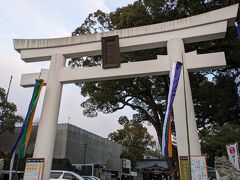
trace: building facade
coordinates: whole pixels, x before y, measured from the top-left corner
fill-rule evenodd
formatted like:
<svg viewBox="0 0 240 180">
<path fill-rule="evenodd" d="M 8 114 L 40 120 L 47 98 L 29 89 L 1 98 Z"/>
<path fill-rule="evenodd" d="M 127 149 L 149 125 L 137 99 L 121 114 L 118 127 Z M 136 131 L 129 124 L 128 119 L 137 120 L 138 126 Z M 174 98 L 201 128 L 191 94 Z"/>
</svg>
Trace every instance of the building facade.
<svg viewBox="0 0 240 180">
<path fill-rule="evenodd" d="M 122 146 L 97 135 L 75 126 L 70 124 L 57 124 L 57 133 L 55 141 L 54 158 L 59 159 L 69 159 L 72 164 L 101 164 L 106 166 L 110 169 L 112 168 L 118 170 L 115 168 L 121 165 L 116 165 L 110 162 L 121 162 L 120 155 L 122 150 Z M 10 153 L 12 145 L 14 144 L 20 131 L 20 128 L 16 128 L 14 133 L 8 133 L 0 135 L 0 150 L 5 153 Z M 32 130 L 32 134 L 30 142 L 27 150 L 27 154 L 31 157 L 33 153 L 37 131 L 37 126 L 34 126 Z"/>
</svg>

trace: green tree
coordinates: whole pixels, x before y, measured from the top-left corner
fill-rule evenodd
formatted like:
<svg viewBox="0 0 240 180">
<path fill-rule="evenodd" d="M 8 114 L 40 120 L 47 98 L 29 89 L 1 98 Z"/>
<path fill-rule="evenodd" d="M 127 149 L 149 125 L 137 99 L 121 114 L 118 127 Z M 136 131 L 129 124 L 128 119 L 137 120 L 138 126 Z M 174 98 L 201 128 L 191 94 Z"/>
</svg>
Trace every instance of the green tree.
<svg viewBox="0 0 240 180">
<path fill-rule="evenodd" d="M 239 141 L 240 130 L 239 111 L 239 107 L 237 101 L 234 85 L 232 78 L 232 74 L 230 70 L 226 71 L 222 72 L 219 71 L 212 74 L 212 80 L 208 82 L 208 78 L 201 74 L 195 74 L 195 81 L 192 83 L 196 83 L 193 89 L 193 96 L 198 96 L 198 98 L 194 98 L 195 109 L 198 127 L 200 131 L 199 135 L 201 140 L 201 145 L 202 153 L 208 153 L 208 163 L 210 166 L 214 166 L 214 160 L 216 156 L 226 155 L 226 144 L 234 142 Z"/>
<path fill-rule="evenodd" d="M 126 121 L 123 126 L 123 129 L 120 129 L 114 132 L 109 134 L 108 137 L 109 139 L 122 145 L 123 149 L 121 156 L 121 158 L 126 158 L 131 160 L 133 168 L 134 167 L 136 166 L 136 160 L 142 159 L 145 157 L 149 157 L 156 154 L 153 153 L 157 151 L 154 150 L 156 143 L 153 139 L 153 136 L 150 135 L 145 127 L 140 123 L 128 121 Z"/>
<path fill-rule="evenodd" d="M 13 132 L 14 128 L 15 128 L 15 124 L 22 121 L 22 117 L 18 115 L 16 115 L 17 109 L 16 105 L 13 103 L 7 101 L 6 98 L 6 94 L 4 89 L 2 88 L 0 88 L 0 120 L 1 128 L 2 132 Z"/>
<path fill-rule="evenodd" d="M 231 70 L 227 70 L 223 72 L 218 71 L 211 74 L 208 71 L 208 77 L 205 76 L 205 74 L 195 73 L 197 74 L 192 74 L 191 79 L 194 104 L 194 109 L 196 114 L 197 122 L 198 127 L 201 133 L 202 129 L 206 126 L 217 126 L 215 125 L 224 126 L 228 122 L 235 124 L 239 124 L 239 112 L 240 114 L 239 107 L 237 101 L 236 91 L 232 76 Z M 212 75 L 211 82 L 209 79 Z"/>
<path fill-rule="evenodd" d="M 146 121 L 152 124 L 156 130 L 159 141 L 161 145 L 162 128 L 167 98 L 169 80 L 167 76 L 151 76 L 153 77 L 136 78 L 121 80 L 98 82 L 91 82 L 78 84 L 81 88 L 81 94 L 88 99 L 80 105 L 84 108 L 84 115 L 91 117 L 96 116 L 98 112 L 111 113 L 122 109 L 127 106 L 134 110 L 133 121 L 138 122 Z M 239 1 L 209 1 L 199 0 L 193 1 L 177 0 L 139 0 L 123 8 L 119 8 L 114 12 L 107 14 L 100 11 L 90 14 L 82 25 L 73 32 L 73 35 L 76 36 L 110 30 L 134 27 L 167 21 L 181 18 L 201 13 L 219 8 L 238 2 Z M 207 125 L 221 125 L 230 120 L 240 120 L 240 115 L 239 111 L 236 107 L 235 95 L 230 87 L 230 92 L 228 86 L 233 84 L 228 82 L 229 78 L 224 78 L 224 74 L 219 71 L 211 71 L 191 74 L 191 83 L 193 91 L 193 97 L 198 125 L 200 131 Z M 186 51 L 198 50 L 201 53 L 215 52 L 225 50 L 228 64 L 233 65 L 239 65 L 238 59 L 240 45 L 236 37 L 236 33 L 233 27 L 229 27 L 227 37 L 223 40 L 218 40 L 186 45 Z M 138 61 L 150 59 L 155 59 L 158 54 L 166 54 L 166 48 L 160 48 L 156 49 L 120 54 L 122 62 Z M 101 56 L 93 57 L 74 59 L 69 63 L 73 66 L 92 66 L 101 64 Z M 216 77 L 213 83 L 208 77 L 209 75 Z M 232 103 L 227 99 L 233 99 Z M 224 113 L 220 109 L 224 108 Z M 227 92 L 228 96 L 223 95 Z M 212 97 L 215 100 L 211 101 Z M 230 110 L 227 114 L 228 108 Z"/>
<path fill-rule="evenodd" d="M 201 143 L 202 151 L 203 153 L 207 153 L 209 158 L 208 159 L 208 163 L 210 166 L 214 166 L 214 157 L 216 156 L 220 156 L 224 155 L 227 156 L 227 154 L 226 145 L 232 143 L 239 142 L 240 132 L 240 126 L 238 125 L 233 124 L 229 123 L 227 123 L 223 126 L 216 125 L 209 128 L 205 128 L 202 130 L 201 137 Z"/>
</svg>

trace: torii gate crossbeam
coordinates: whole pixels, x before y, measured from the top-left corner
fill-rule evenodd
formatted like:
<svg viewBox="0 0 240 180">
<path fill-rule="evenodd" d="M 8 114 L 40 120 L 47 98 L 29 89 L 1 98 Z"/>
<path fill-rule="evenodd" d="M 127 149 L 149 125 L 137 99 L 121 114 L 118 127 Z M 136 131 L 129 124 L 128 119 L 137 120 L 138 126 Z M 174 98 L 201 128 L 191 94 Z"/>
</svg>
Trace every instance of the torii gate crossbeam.
<svg viewBox="0 0 240 180">
<path fill-rule="evenodd" d="M 131 63 L 125 63 L 121 64 L 121 68 L 117 69 L 110 69 L 102 70 L 102 67 L 99 66 L 83 68 L 76 68 L 74 69 L 70 67 L 63 67 L 60 73 L 60 83 L 65 84 L 82 82 L 99 81 L 106 80 L 123 79 L 127 78 L 148 76 L 159 75 L 164 75 L 169 74 L 170 68 L 169 60 L 168 56 L 158 56 L 158 59 L 154 60 L 142 61 Z M 225 60 L 225 56 L 223 52 L 214 53 L 197 55 L 197 51 L 193 51 L 195 52 L 186 53 L 186 58 L 185 65 L 189 72 L 193 72 L 200 71 L 218 69 L 224 68 L 226 64 Z M 34 87 L 35 79 L 39 78 L 44 79 L 46 85 L 48 78 L 48 69 L 42 69 L 41 73 L 37 73 L 23 74 L 21 80 L 21 86 L 26 87 Z"/>
</svg>

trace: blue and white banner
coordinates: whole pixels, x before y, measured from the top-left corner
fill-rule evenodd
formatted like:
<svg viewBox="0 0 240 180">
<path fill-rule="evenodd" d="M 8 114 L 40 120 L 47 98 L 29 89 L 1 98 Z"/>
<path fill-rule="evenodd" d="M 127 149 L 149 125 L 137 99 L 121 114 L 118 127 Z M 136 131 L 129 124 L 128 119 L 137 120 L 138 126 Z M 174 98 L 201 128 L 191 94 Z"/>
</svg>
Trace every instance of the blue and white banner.
<svg viewBox="0 0 240 180">
<path fill-rule="evenodd" d="M 164 122 L 163 128 L 162 143 L 162 154 L 163 156 L 172 157 L 172 146 L 171 135 L 171 131 L 172 113 L 172 108 L 178 85 L 179 80 L 181 72 L 182 67 L 182 63 L 177 61 L 173 63 L 171 72 L 170 81 L 170 86 L 168 96 L 167 107 Z"/>
<path fill-rule="evenodd" d="M 235 85 L 236 91 L 238 101 L 239 109 L 240 107 L 240 69 L 238 68 L 234 70 L 233 73 L 233 77 Z M 236 23 L 235 21 L 235 25 L 238 36 L 239 41 L 240 39 L 240 26 L 237 21 Z"/>
<path fill-rule="evenodd" d="M 240 26 L 237 21 L 236 23 L 235 21 L 236 32 L 237 31 L 238 37 L 240 40 Z"/>
<path fill-rule="evenodd" d="M 237 69 L 233 70 L 233 78 L 235 86 L 237 98 L 239 107 L 240 107 L 240 69 Z"/>
</svg>

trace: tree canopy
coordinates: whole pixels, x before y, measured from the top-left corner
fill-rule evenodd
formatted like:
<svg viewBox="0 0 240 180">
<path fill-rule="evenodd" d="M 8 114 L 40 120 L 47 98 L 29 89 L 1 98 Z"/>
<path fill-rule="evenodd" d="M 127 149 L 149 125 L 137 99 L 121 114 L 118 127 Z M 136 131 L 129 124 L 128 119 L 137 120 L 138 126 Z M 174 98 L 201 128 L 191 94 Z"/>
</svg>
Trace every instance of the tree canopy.
<svg viewBox="0 0 240 180">
<path fill-rule="evenodd" d="M 21 122 L 22 121 L 22 117 L 18 115 L 16 115 L 17 109 L 16 105 L 13 103 L 7 101 L 6 98 L 6 94 L 4 89 L 2 88 L 0 88 L 0 123 L 2 132 L 6 132 L 7 131 L 11 132 L 13 131 L 15 127 L 15 123 L 17 122 Z"/>
<path fill-rule="evenodd" d="M 147 128 L 143 127 L 143 125 L 139 123 L 130 121 L 125 121 L 123 125 L 123 129 L 120 129 L 114 132 L 109 134 L 108 137 L 109 139 L 122 145 L 123 146 L 123 150 L 121 156 L 121 158 L 126 158 L 131 160 L 133 167 L 136 165 L 136 160 L 142 159 L 145 157 L 149 157 L 153 158 L 157 156 L 154 149 L 156 143 L 153 139 L 153 136 L 152 136 L 148 133 Z"/>
<path fill-rule="evenodd" d="M 156 130 L 159 142 L 161 142 L 163 120 L 164 118 L 169 81 L 168 76 L 152 76 L 147 77 L 108 81 L 82 83 L 78 84 L 81 88 L 81 94 L 88 99 L 81 104 L 84 109 L 84 115 L 91 117 L 97 116 L 97 112 L 111 113 L 122 109 L 127 106 L 134 110 L 133 119 L 134 122 L 142 122 L 146 121 L 152 124 Z M 225 39 L 210 41 L 185 45 L 186 52 L 196 50 L 200 53 L 204 53 L 220 51 L 225 51 L 228 64 L 227 69 L 219 71 L 210 71 L 190 74 L 191 86 L 193 94 L 194 105 L 198 127 L 200 132 L 207 127 L 209 128 L 214 125 L 222 126 L 227 122 L 237 122 L 240 118 L 240 114 L 238 109 L 232 80 L 230 74 L 232 73 L 228 69 L 240 65 L 238 60 L 240 44 L 237 38 L 234 27 L 230 27 Z M 139 0 L 125 7 L 119 8 L 115 11 L 108 14 L 99 10 L 89 15 L 81 26 L 74 31 L 71 35 L 76 36 L 117 29 L 128 28 L 173 20 L 190 16 L 205 12 L 230 5 L 239 1 L 220 0 L 211 1 L 199 0 L 192 1 L 180 0 Z M 160 54 L 166 54 L 166 48 L 158 48 L 156 49 L 146 50 L 121 54 L 121 62 L 127 62 L 154 59 Z M 70 63 L 73 67 L 82 66 L 90 66 L 101 65 L 101 56 L 92 57 L 72 59 Z"/>
</svg>

